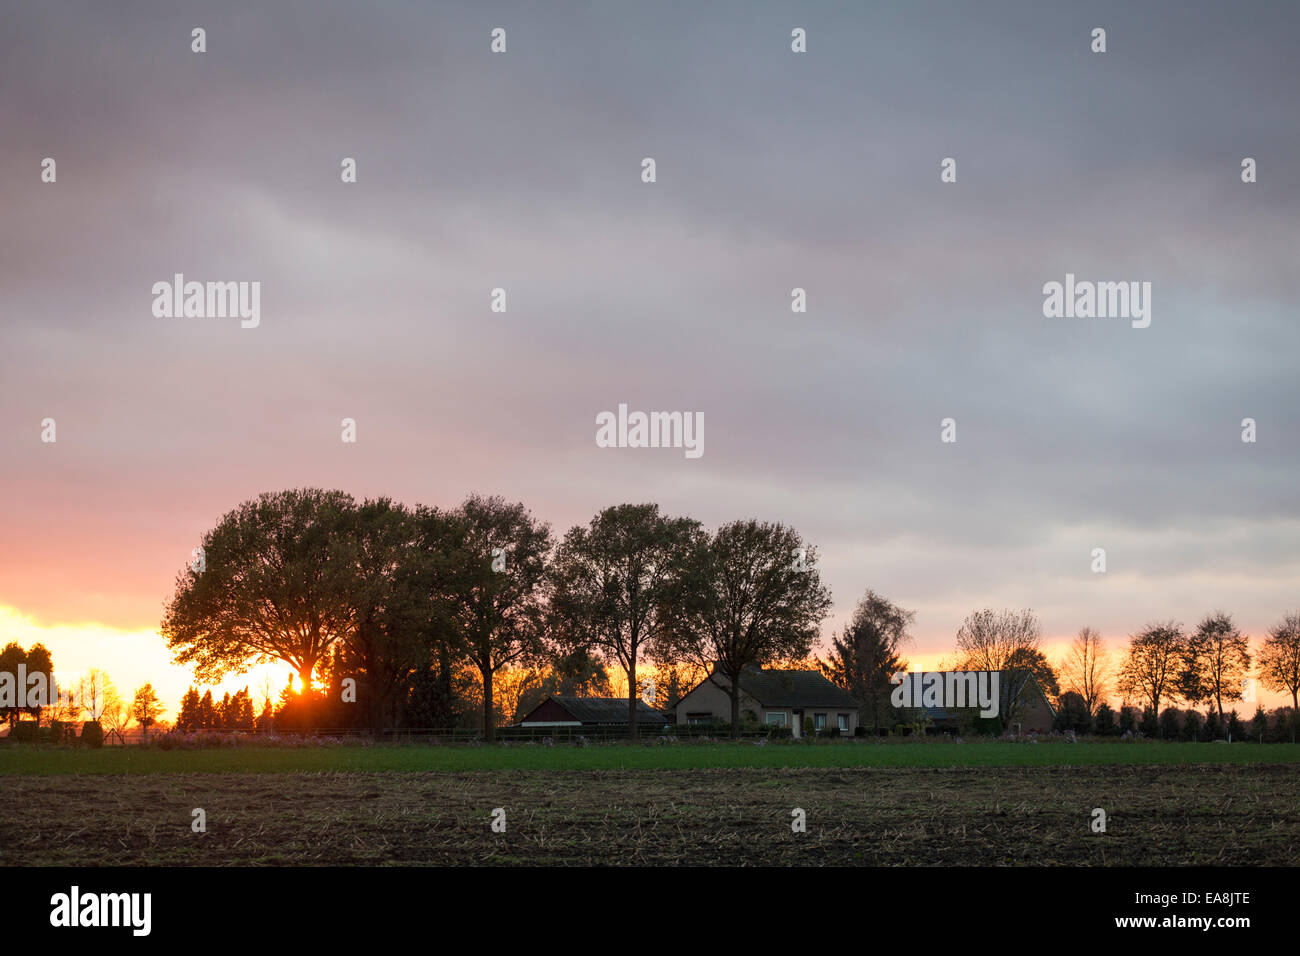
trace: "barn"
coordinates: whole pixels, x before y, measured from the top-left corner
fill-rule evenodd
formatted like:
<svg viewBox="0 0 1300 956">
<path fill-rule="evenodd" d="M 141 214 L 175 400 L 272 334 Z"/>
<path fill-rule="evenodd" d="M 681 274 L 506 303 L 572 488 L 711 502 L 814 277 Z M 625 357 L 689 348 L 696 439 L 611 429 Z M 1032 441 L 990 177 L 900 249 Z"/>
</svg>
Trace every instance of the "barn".
<svg viewBox="0 0 1300 956">
<path fill-rule="evenodd" d="M 525 715 L 518 725 L 524 728 L 566 727 L 585 727 L 596 728 L 621 726 L 626 727 L 629 715 L 627 698 L 591 698 L 551 696 Z M 643 701 L 637 700 L 637 725 L 663 725 L 670 722 L 669 717 L 651 707 Z"/>
</svg>

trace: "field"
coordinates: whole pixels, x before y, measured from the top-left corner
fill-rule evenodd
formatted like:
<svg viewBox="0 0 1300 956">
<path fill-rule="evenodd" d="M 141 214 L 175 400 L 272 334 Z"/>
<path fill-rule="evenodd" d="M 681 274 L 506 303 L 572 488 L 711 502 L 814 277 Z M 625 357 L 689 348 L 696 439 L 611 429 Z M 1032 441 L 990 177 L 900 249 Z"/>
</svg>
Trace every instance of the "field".
<svg viewBox="0 0 1300 956">
<path fill-rule="evenodd" d="M 904 864 L 1247 865 L 1300 863 L 1300 748 L 1287 745 L 920 743 L 877 744 L 844 742 L 819 745 L 722 743 L 663 746 L 241 748 L 191 751 L 0 748 L 0 862 L 10 865 L 563 864 Z M 1089 828 L 1097 806 L 1107 811 L 1106 833 Z M 193 809 L 206 811 L 207 832 L 191 831 Z M 796 807 L 806 812 L 806 833 L 790 829 Z M 505 833 L 491 831 L 494 809 L 505 810 Z"/>
</svg>

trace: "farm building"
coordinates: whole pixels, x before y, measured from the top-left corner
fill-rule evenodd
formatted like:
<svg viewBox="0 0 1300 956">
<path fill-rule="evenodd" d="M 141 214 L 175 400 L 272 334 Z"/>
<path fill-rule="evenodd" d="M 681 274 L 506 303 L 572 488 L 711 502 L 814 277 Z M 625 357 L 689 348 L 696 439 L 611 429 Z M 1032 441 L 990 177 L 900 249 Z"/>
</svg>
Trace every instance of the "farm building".
<svg viewBox="0 0 1300 956">
<path fill-rule="evenodd" d="M 551 696 L 523 717 L 518 726 L 526 728 L 561 727 L 589 727 L 626 726 L 628 722 L 628 700 L 624 698 L 592 698 Z M 671 722 L 667 715 L 638 700 L 637 705 L 637 724 L 652 725 L 663 725 Z"/>
<path fill-rule="evenodd" d="M 1017 730 L 1023 733 L 1048 733 L 1052 728 L 1056 713 L 1034 675 L 1027 671 L 1002 670 L 985 672 L 931 672 L 944 678 L 957 673 L 997 674 L 999 689 L 998 709 L 1005 731 Z M 931 729 L 937 731 L 958 731 L 977 714 L 975 707 L 960 708 L 949 706 L 920 706 L 910 710 L 904 709 L 904 713 L 924 715 Z M 908 679 L 919 678 L 921 674 L 907 674 Z"/>
<path fill-rule="evenodd" d="M 742 718 L 749 716 L 766 726 L 790 727 L 794 737 L 802 736 L 807 719 L 815 732 L 837 728 L 841 734 L 853 735 L 858 727 L 860 704 L 849 694 L 816 671 L 766 669 L 755 665 L 745 669 L 740 678 L 740 707 Z M 675 708 L 677 724 L 728 723 L 731 719 L 730 682 L 715 666 L 709 676 L 682 698 Z"/>
</svg>

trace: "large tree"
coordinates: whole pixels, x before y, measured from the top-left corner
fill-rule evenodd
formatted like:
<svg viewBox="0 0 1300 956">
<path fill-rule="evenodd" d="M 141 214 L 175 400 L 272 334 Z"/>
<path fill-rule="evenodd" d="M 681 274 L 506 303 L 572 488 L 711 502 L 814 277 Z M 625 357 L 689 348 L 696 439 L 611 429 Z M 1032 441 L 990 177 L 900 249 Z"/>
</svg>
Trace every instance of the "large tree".
<svg viewBox="0 0 1300 956">
<path fill-rule="evenodd" d="M 1185 651 L 1186 639 L 1178 623 L 1170 622 L 1150 625 L 1130 638 L 1130 645 L 1119 672 L 1119 688 L 1126 698 L 1132 697 L 1147 702 L 1153 714 L 1159 714 L 1161 702 L 1174 703 L 1177 699 L 1179 674 Z"/>
<path fill-rule="evenodd" d="M 833 637 L 826 662 L 818 660 L 818 665 L 826 677 L 852 694 L 871 715 L 873 732 L 879 734 L 881 714 L 889 715 L 893 675 L 906 670 L 907 663 L 900 653 L 902 645 L 909 639 L 907 629 L 914 617 L 914 612 L 902 608 L 868 588 L 841 635 Z"/>
<path fill-rule="evenodd" d="M 1300 656 L 1300 614 L 1291 613 L 1286 615 L 1281 623 L 1273 627 L 1261 650 L 1259 657 L 1259 672 L 1261 681 L 1267 689 L 1277 692 L 1289 692 L 1293 701 L 1291 717 L 1293 743 L 1295 739 L 1295 729 L 1300 720 Z"/>
<path fill-rule="evenodd" d="M 1036 679 L 1044 694 L 1055 694 L 1058 688 L 1057 678 L 1041 649 L 1041 628 L 1033 610 L 995 610 L 987 608 L 969 614 L 956 634 L 956 670 L 1001 672 L 999 683 L 999 712 L 1004 722 L 1011 723 L 1026 705 L 1026 696 L 1031 680 Z"/>
<path fill-rule="evenodd" d="M 1243 683 L 1249 671 L 1251 660 L 1247 638 L 1238 631 L 1228 613 L 1216 612 L 1206 616 L 1186 639 L 1183 650 L 1182 671 L 1179 676 L 1179 691 L 1184 700 L 1194 704 L 1208 702 L 1215 704 L 1218 716 L 1218 726 L 1225 729 L 1223 701 L 1241 701 Z"/>
<path fill-rule="evenodd" d="M 673 562 L 699 534 L 699 524 L 695 520 L 661 515 L 657 504 L 623 504 L 606 508 L 593 517 L 588 526 L 574 526 L 562 540 L 551 567 L 551 606 L 558 636 L 566 649 L 589 649 L 626 671 L 628 688 L 628 736 L 636 738 L 639 663 L 647 656 L 662 656 L 665 619 L 673 613 L 667 601 L 674 583 Z"/>
<path fill-rule="evenodd" d="M 454 520 L 436 509 L 420 507 L 413 511 L 387 498 L 366 501 L 352 514 L 348 537 L 352 579 L 345 590 L 353 628 L 338 648 L 338 665 L 344 675 L 358 677 L 364 686 L 370 729 L 377 738 L 383 735 L 388 711 L 399 688 L 407 688 L 416 671 L 429 665 L 437 648 L 431 645 L 442 632 L 438 615 L 447 583 L 451 552 L 456 540 Z"/>
<path fill-rule="evenodd" d="M 523 504 L 507 503 L 503 498 L 472 495 L 453 514 L 455 542 L 445 574 L 445 610 L 439 615 L 454 654 L 470 661 L 477 668 L 482 682 L 483 733 L 488 742 L 495 740 L 493 676 L 503 666 L 539 658 L 543 650 L 544 585 L 552 542 L 549 526 L 534 519 Z"/>
<path fill-rule="evenodd" d="M 807 656 L 832 603 L 830 595 L 819 579 L 816 547 L 806 546 L 797 531 L 782 524 L 745 520 L 722 525 L 713 535 L 699 534 L 680 558 L 670 599 L 672 611 L 667 637 L 667 654 L 709 670 L 709 679 L 730 695 L 732 735 L 739 738 L 741 677 L 746 668 L 782 659 Z"/>
<path fill-rule="evenodd" d="M 215 683 L 231 672 L 242 672 L 254 663 L 277 660 L 287 663 L 299 676 L 304 694 L 310 693 L 314 669 L 333 644 L 353 631 L 353 608 L 347 594 L 354 577 L 347 532 L 357 505 L 346 492 L 303 489 L 263 494 L 226 514 L 202 539 L 203 564 L 187 566 L 177 577 L 175 592 L 166 609 L 161 629 L 177 663 L 194 665 L 196 677 L 203 683 Z"/>
<path fill-rule="evenodd" d="M 1061 684 L 1065 692 L 1077 694 L 1084 702 L 1089 718 L 1093 716 L 1105 696 L 1111 679 L 1109 658 L 1100 633 L 1091 627 L 1084 627 L 1073 640 L 1060 668 Z"/>
</svg>

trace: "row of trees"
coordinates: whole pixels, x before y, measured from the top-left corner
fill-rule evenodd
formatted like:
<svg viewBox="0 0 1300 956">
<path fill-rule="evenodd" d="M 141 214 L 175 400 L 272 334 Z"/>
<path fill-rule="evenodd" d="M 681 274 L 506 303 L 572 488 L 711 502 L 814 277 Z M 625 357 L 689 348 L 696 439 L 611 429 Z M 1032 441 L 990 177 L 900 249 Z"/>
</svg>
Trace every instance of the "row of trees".
<svg viewBox="0 0 1300 956">
<path fill-rule="evenodd" d="M 121 735 L 125 732 L 131 721 L 135 721 L 146 735 L 164 709 L 150 682 L 138 687 L 128 701 L 121 696 L 105 671 L 97 668 L 87 670 L 71 685 L 60 685 L 55 678 L 52 654 L 42 643 L 36 643 L 25 650 L 16 642 L 10 642 L 0 650 L 0 675 L 7 675 L 17 694 L 13 704 L 0 709 L 0 716 L 9 726 L 10 734 L 24 715 L 31 717 L 38 729 L 44 721 L 72 723 L 85 718 Z M 36 673 L 44 676 L 47 693 L 44 701 L 29 696 L 20 676 L 30 679 Z"/>
<path fill-rule="evenodd" d="M 639 676 L 649 665 L 675 679 L 696 678 L 715 666 L 730 694 L 733 733 L 740 729 L 738 678 L 747 666 L 807 658 L 832 601 L 818 578 L 816 550 L 788 526 L 752 520 L 731 522 L 710 533 L 694 519 L 664 516 L 655 504 L 623 504 L 607 508 L 558 539 L 521 504 L 473 495 L 454 510 L 408 506 L 384 497 L 358 502 L 344 492 L 304 489 L 261 495 L 224 516 L 203 538 L 196 561 L 180 573 L 161 628 L 177 662 L 192 665 L 201 683 L 213 683 L 258 661 L 282 660 L 300 676 L 301 700 L 285 694 L 281 707 L 293 721 L 338 720 L 350 681 L 375 733 L 398 723 L 448 727 L 459 703 L 474 697 L 489 741 L 500 715 L 497 683 L 504 680 L 515 703 L 548 689 L 609 687 L 609 671 L 625 672 L 629 735 L 636 735 L 636 700 L 647 688 Z M 1169 703 L 1211 704 L 1223 726 L 1224 704 L 1239 700 L 1252 662 L 1247 641 L 1225 613 L 1210 614 L 1189 634 L 1172 622 L 1153 625 L 1134 635 L 1119 667 L 1111 667 L 1098 633 L 1085 627 L 1058 673 L 1043 654 L 1040 625 L 1032 611 L 982 609 L 969 615 L 957 633 L 955 655 L 942 667 L 1002 671 L 1002 714 L 1014 716 L 1031 677 L 1059 704 L 1063 690 L 1081 698 L 1091 718 L 1112 688 L 1158 713 Z M 822 670 L 861 701 L 871 727 L 891 726 L 890 677 L 907 666 L 901 654 L 914 613 L 869 590 L 842 633 L 834 636 Z M 1258 661 L 1260 682 L 1296 697 L 1300 684 L 1300 616 L 1292 615 L 1272 630 Z M 193 716 L 202 703 L 193 701 L 185 726 L 235 718 Z M 679 687 L 657 696 L 675 702 Z M 478 687 L 465 687 L 467 670 Z"/>
<path fill-rule="evenodd" d="M 1248 681 L 1254 679 L 1269 690 L 1291 694 L 1293 715 L 1300 712 L 1300 615 L 1290 614 L 1270 630 L 1255 661 L 1248 641 L 1227 613 L 1217 611 L 1204 617 L 1196 628 L 1187 633 L 1175 622 L 1154 623 L 1132 636 L 1120 662 L 1114 664 L 1097 630 L 1082 628 L 1058 669 L 1049 662 L 1041 646 L 1041 628 L 1033 611 L 981 609 L 968 616 L 958 630 L 954 658 L 939 665 L 944 669 L 1003 671 L 1001 713 L 1011 721 L 1024 703 L 1025 690 L 1032 677 L 1061 713 L 1060 722 L 1072 728 L 1100 726 L 1102 734 L 1120 726 L 1120 720 L 1104 701 L 1115 691 L 1146 706 L 1132 709 L 1133 729 L 1163 735 L 1163 715 L 1174 703 L 1211 707 L 1211 719 L 1173 714 L 1180 735 L 1189 722 L 1197 733 L 1231 734 L 1231 716 L 1224 706 L 1247 699 Z M 896 720 L 890 700 L 892 674 L 908 669 L 902 651 L 914 613 L 869 590 L 842 633 L 832 638 L 828 658 L 818 664 L 829 679 L 850 691 L 863 705 L 863 723 L 878 731 Z"/>
<path fill-rule="evenodd" d="M 195 561 L 179 574 L 160 629 L 178 663 L 192 665 L 200 682 L 213 683 L 258 661 L 279 660 L 296 670 L 302 689 L 301 709 L 319 705 L 313 683 L 322 664 L 337 681 L 355 680 L 358 702 L 367 708 L 372 729 L 379 734 L 401 708 L 433 711 L 453 697 L 452 676 L 467 664 L 478 673 L 484 736 L 494 739 L 495 679 L 505 669 L 596 660 L 627 673 L 628 734 L 636 734 L 636 701 L 644 688 L 637 671 L 648 664 L 706 670 L 715 664 L 732 692 L 732 731 L 739 733 L 738 677 L 747 666 L 808 655 L 832 602 L 817 573 L 817 551 L 788 526 L 753 520 L 731 522 L 709 533 L 694 519 L 664 516 L 656 504 L 624 504 L 607 508 L 558 539 L 521 504 L 473 495 L 454 510 L 407 506 L 386 497 L 358 502 L 344 492 L 304 489 L 262 495 L 227 514 L 204 536 Z"/>
<path fill-rule="evenodd" d="M 174 728 L 184 732 L 204 730 L 239 731 L 253 731 L 257 725 L 252 698 L 247 687 L 233 694 L 226 692 L 220 701 L 214 701 L 210 688 L 201 697 L 192 685 L 183 697 Z M 271 705 L 268 698 L 264 703 L 261 716 L 264 722 L 271 717 Z"/>
<path fill-rule="evenodd" d="M 1249 640 L 1235 625 L 1230 614 L 1218 610 L 1205 616 L 1193 630 L 1186 631 L 1174 620 L 1152 624 L 1131 637 L 1127 649 L 1117 664 L 1112 662 L 1099 634 L 1090 628 L 1083 629 L 1073 643 L 1062 668 L 1065 690 L 1078 699 L 1063 702 L 1095 718 L 1105 697 L 1114 689 L 1126 699 L 1142 702 L 1152 721 L 1176 704 L 1209 707 L 1214 726 L 1225 737 L 1229 732 L 1225 706 L 1250 699 L 1251 680 L 1274 692 L 1291 694 L 1293 715 L 1300 709 L 1300 615 L 1290 614 L 1270 629 L 1256 657 L 1252 657 Z M 1164 735 L 1157 722 L 1156 732 Z"/>
</svg>

